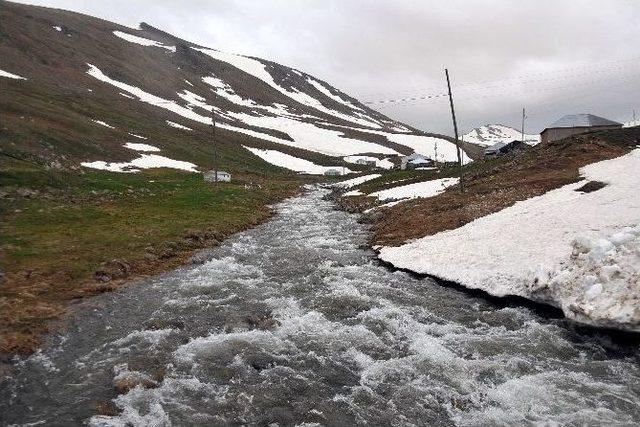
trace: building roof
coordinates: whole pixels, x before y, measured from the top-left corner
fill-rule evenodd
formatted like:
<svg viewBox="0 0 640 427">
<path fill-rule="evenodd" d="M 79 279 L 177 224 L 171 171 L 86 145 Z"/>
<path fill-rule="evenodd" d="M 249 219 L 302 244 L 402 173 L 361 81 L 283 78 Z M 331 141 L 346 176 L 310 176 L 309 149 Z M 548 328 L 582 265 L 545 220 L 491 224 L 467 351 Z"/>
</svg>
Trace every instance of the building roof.
<svg viewBox="0 0 640 427">
<path fill-rule="evenodd" d="M 403 158 L 407 160 L 405 161 L 412 161 L 410 160 L 421 159 L 426 160 L 428 159 L 424 156 L 415 152 Z"/>
<path fill-rule="evenodd" d="M 502 148 L 506 146 L 507 144 L 500 142 L 498 142 L 490 146 L 485 149 L 485 153 L 490 152 L 494 152 L 498 151 Z"/>
<path fill-rule="evenodd" d="M 572 115 L 566 115 L 561 118 L 546 128 L 561 128 L 584 127 L 609 126 L 622 124 L 605 118 L 604 118 L 590 114 L 576 114 Z"/>
<path fill-rule="evenodd" d="M 416 158 L 409 161 L 408 163 L 415 164 L 431 163 L 431 160 L 424 157 L 418 157 L 420 158 Z"/>
</svg>

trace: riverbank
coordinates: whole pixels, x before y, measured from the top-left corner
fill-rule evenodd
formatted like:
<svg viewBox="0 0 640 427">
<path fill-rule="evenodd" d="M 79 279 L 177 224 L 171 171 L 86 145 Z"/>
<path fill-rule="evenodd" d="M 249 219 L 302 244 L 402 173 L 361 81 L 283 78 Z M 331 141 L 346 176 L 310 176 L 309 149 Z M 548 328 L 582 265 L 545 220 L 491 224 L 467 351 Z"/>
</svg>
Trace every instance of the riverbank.
<svg viewBox="0 0 640 427">
<path fill-rule="evenodd" d="M 468 167 L 465 183 L 466 191 L 462 194 L 455 188 L 441 188 L 430 197 L 393 201 L 385 207 L 368 195 L 380 194 L 380 179 L 376 178 L 350 191 L 356 197 L 345 197 L 342 203 L 350 210 L 366 211 L 365 219 L 372 222 L 375 234 L 371 244 L 380 251 L 380 258 L 394 266 L 454 282 L 498 296 L 514 295 L 559 307 L 569 319 L 594 326 L 635 331 L 640 329 L 639 273 L 640 256 L 636 250 L 640 215 L 636 192 L 639 183 L 636 174 L 638 152 L 629 152 L 637 145 L 640 129 L 634 128 L 578 136 L 543 147 L 539 146 L 521 155 L 476 164 L 473 171 Z M 392 190 L 388 185 L 384 191 L 403 195 L 402 187 Z M 426 183 L 412 186 L 428 188 Z"/>
<path fill-rule="evenodd" d="M 381 267 L 365 245 L 370 236 L 369 225 L 358 223 L 358 216 L 333 209 L 333 203 L 322 199 L 326 192 L 313 190 L 278 203 L 273 219 L 236 235 L 209 251 L 204 263 L 181 268 L 98 297 L 74 311 L 63 334 L 53 336 L 37 355 L 15 358 L 5 379 L 0 378 L 0 410 L 8 424 L 121 425 L 307 425 L 315 423 L 325 425 L 494 425 L 563 424 L 634 425 L 640 420 L 640 367 L 636 343 L 603 334 L 584 334 L 563 320 L 520 305 L 498 304 L 428 279 Z"/>
<path fill-rule="evenodd" d="M 29 353 L 38 347 L 41 335 L 49 330 L 51 322 L 62 317 L 72 301 L 116 289 L 144 277 L 166 271 L 190 261 L 191 254 L 198 249 L 217 245 L 229 236 L 263 222 L 272 215 L 269 205 L 296 194 L 305 177 L 282 175 L 266 178 L 260 175 L 236 176 L 233 183 L 221 183 L 217 189 L 203 181 L 201 175 L 167 170 L 147 171 L 135 174 L 123 174 L 95 171 L 55 171 L 15 169 L 3 169 L 2 238 L 2 285 L 0 289 L 0 354 Z"/>
</svg>

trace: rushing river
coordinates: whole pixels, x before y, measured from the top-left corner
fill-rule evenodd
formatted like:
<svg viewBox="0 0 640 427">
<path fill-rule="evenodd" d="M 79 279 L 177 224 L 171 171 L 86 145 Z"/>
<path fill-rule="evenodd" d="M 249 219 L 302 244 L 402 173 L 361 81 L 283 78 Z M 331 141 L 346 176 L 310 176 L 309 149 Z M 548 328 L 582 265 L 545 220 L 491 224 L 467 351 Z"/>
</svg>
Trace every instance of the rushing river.
<svg viewBox="0 0 640 427">
<path fill-rule="evenodd" d="M 109 426 L 222 425 L 325 426 L 378 425 L 408 426 L 471 425 L 637 425 L 640 421 L 640 373 L 638 344 L 618 338 L 576 332 L 561 319 L 547 319 L 528 308 L 501 306 L 425 279 L 416 279 L 403 272 L 392 272 L 377 264 L 373 253 L 363 248 L 369 232 L 356 216 L 332 209 L 332 203 L 323 199 L 324 190 L 314 190 L 279 204 L 274 220 L 236 236 L 208 253 L 208 260 L 96 298 L 79 308 L 60 336 L 52 336 L 42 352 L 16 362 L 0 385 L 0 421 L 2 425 L 82 425 Z M 114 386 L 142 384 L 118 396 Z"/>
</svg>

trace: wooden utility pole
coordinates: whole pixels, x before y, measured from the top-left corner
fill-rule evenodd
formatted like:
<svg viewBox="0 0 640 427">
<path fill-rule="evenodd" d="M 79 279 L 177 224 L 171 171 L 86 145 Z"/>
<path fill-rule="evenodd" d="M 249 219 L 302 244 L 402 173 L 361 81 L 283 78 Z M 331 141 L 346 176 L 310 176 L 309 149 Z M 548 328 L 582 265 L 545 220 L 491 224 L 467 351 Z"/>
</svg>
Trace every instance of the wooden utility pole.
<svg viewBox="0 0 640 427">
<path fill-rule="evenodd" d="M 463 161 L 461 151 L 462 151 L 459 140 L 458 131 L 453 100 L 448 69 L 445 69 L 445 73 L 447 82 L 448 92 L 449 98 L 455 137 L 457 152 L 457 156 L 459 167 L 459 179 L 460 191 L 463 192 L 464 191 L 463 176 Z"/>
<path fill-rule="evenodd" d="M 526 116 L 525 112 L 525 108 L 523 106 L 522 113 L 522 120 L 521 137 L 521 141 L 524 142 L 524 136 L 525 120 Z"/>
<path fill-rule="evenodd" d="M 211 110 L 212 130 L 213 155 L 214 161 L 214 180 L 216 187 L 218 184 L 218 159 L 216 139 L 216 122 L 215 113 L 213 109 Z"/>
</svg>

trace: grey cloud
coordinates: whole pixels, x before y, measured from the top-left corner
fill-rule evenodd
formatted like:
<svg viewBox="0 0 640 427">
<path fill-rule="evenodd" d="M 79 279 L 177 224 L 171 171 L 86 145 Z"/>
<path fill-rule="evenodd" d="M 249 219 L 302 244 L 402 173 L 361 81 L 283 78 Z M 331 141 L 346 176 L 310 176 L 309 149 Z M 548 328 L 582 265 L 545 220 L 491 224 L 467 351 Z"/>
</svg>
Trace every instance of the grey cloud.
<svg viewBox="0 0 640 427">
<path fill-rule="evenodd" d="M 311 0 L 212 1 L 120 0 L 89 2 L 78 0 L 36 0 L 29 3 L 74 10 L 133 26 L 144 21 L 191 41 L 225 50 L 266 58 L 301 69 L 327 81 L 361 100 L 376 100 L 442 92 L 444 88 L 444 66 L 451 70 L 461 127 L 465 130 L 486 123 L 498 122 L 518 126 L 522 106 L 528 109 L 527 129 L 534 133 L 564 113 L 592 112 L 615 120 L 629 120 L 632 108 L 640 109 L 640 48 L 640 2 L 633 0 L 492 0 L 480 1 L 458 0 L 419 1 Z M 448 105 L 445 99 L 439 99 L 378 107 L 386 114 L 426 130 L 451 134 Z"/>
</svg>

